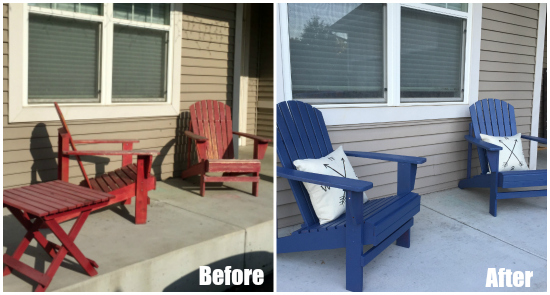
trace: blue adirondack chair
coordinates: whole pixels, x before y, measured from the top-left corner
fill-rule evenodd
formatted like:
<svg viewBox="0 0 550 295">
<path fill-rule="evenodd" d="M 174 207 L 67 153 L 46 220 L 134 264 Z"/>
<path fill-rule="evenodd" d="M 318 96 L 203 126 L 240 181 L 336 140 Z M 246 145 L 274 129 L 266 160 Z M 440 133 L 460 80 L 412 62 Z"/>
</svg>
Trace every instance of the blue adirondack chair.
<svg viewBox="0 0 550 295">
<path fill-rule="evenodd" d="M 282 253 L 325 249 L 346 248 L 346 289 L 353 291 L 363 291 L 363 267 L 396 240 L 396 245 L 408 248 L 410 244 L 410 229 L 413 224 L 413 216 L 420 211 L 420 196 L 412 191 L 414 187 L 417 165 L 426 162 L 425 158 L 402 156 L 378 153 L 349 151 L 345 152 L 347 156 L 393 161 L 398 163 L 397 188 L 397 195 L 390 197 L 370 200 L 363 204 L 363 192 L 373 187 L 372 182 L 297 171 L 292 162 L 297 159 L 320 158 L 334 151 L 321 112 L 310 105 L 299 101 L 288 101 L 277 104 L 277 152 L 283 167 L 277 167 L 277 175 L 288 180 L 305 223 L 289 236 L 277 238 L 277 252 Z M 346 213 L 331 222 L 320 225 L 311 203 L 309 195 L 302 182 L 306 182 L 343 189 L 346 193 Z M 374 245 L 371 249 L 363 254 L 363 245 Z"/>
<path fill-rule="evenodd" d="M 483 99 L 473 104 L 469 108 L 472 120 L 470 124 L 469 133 L 465 137 L 468 142 L 467 178 L 460 180 L 459 185 L 460 189 L 475 187 L 490 188 L 490 214 L 497 217 L 497 200 L 504 199 L 545 196 L 548 194 L 546 189 L 540 190 L 505 192 L 498 192 L 498 188 L 512 188 L 538 186 L 547 186 L 547 169 L 541 170 L 513 171 L 499 172 L 499 151 L 503 148 L 486 142 L 481 140 L 480 134 L 485 134 L 495 136 L 512 136 L 517 134 L 514 107 L 504 101 L 496 99 Z M 472 146 L 476 144 L 481 168 L 481 174 L 471 177 L 472 157 Z M 535 141 L 545 144 L 547 143 L 547 139 L 522 134 L 521 138 Z"/>
</svg>

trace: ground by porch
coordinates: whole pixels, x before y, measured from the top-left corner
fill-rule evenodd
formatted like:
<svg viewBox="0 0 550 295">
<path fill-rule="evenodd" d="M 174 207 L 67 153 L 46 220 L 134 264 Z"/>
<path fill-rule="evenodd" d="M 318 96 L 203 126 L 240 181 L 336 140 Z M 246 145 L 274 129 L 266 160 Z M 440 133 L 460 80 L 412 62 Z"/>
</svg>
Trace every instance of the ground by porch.
<svg viewBox="0 0 550 295">
<path fill-rule="evenodd" d="M 408 249 L 391 245 L 364 268 L 364 291 L 415 291 L 419 292 L 428 291 L 547 291 L 547 197 L 499 200 L 498 207 L 498 218 L 489 214 L 489 191 L 485 189 L 471 189 L 463 190 L 455 189 L 422 195 L 420 212 L 414 218 L 415 223 L 411 230 L 411 247 Z M 277 291 L 345 291 L 345 249 L 340 249 L 277 254 Z M 485 288 L 487 268 L 507 268 L 513 271 L 534 271 L 530 287 L 514 288 Z M 538 153 L 538 169 L 546 169 L 546 149 Z M 279 230 L 279 236 L 285 235 L 298 228 Z"/>
<path fill-rule="evenodd" d="M 273 148 L 269 146 L 262 164 L 259 197 L 252 196 L 252 183 L 228 183 L 224 185 L 208 184 L 205 198 L 200 198 L 198 182 L 170 179 L 157 183 L 157 189 L 148 193 L 151 199 L 146 226 L 133 224 L 134 204 L 125 207 L 115 206 L 91 214 L 75 242 L 87 257 L 96 261 L 99 265 L 97 277 L 88 277 L 72 257 L 67 256 L 50 284 L 48 291 L 223 291 L 231 286 L 199 286 L 198 267 L 205 264 L 213 268 L 223 268 L 228 265 L 234 268 L 262 268 L 267 276 L 273 269 Z M 11 254 L 25 233 L 23 227 L 4 209 L 3 224 L 3 251 Z M 43 272 L 52 259 L 33 241 L 21 261 Z M 32 291 L 35 284 L 15 272 L 3 279 L 3 291 Z M 252 158 L 252 145 L 240 149 L 239 158 Z M 73 220 L 61 225 L 65 230 L 73 225 Z M 50 232 L 45 231 L 46 237 L 57 243 Z M 261 290 L 271 290 L 266 287 Z"/>
</svg>

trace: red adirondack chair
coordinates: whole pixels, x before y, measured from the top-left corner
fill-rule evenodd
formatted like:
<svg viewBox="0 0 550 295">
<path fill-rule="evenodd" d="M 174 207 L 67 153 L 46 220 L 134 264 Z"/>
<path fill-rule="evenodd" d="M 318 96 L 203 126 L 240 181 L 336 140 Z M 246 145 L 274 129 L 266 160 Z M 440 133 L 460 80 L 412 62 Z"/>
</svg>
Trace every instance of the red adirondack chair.
<svg viewBox="0 0 550 295">
<path fill-rule="evenodd" d="M 80 185 L 99 191 L 106 192 L 116 197 L 111 199 L 102 207 L 93 209 L 96 210 L 115 203 L 120 203 L 131 204 L 131 198 L 136 195 L 135 214 L 135 224 L 146 224 L 147 214 L 147 205 L 149 204 L 148 191 L 156 189 L 156 179 L 150 174 L 152 163 L 152 156 L 160 154 L 158 151 L 144 150 L 133 150 L 133 143 L 139 142 L 139 140 L 73 140 L 63 115 L 58 104 L 54 103 L 63 127 L 58 129 L 58 179 L 67 182 L 69 178 L 69 164 L 70 156 L 75 156 L 84 178 Z M 122 156 L 122 167 L 113 171 L 94 178 L 89 178 L 85 170 L 82 162 L 79 156 Z M 122 144 L 122 151 L 81 151 L 76 149 L 76 144 L 107 144 L 118 143 Z M 79 214 L 63 216 L 63 220 L 67 220 L 75 217 Z M 137 163 L 132 163 L 132 156 L 137 156 Z"/>
<path fill-rule="evenodd" d="M 189 130 L 184 132 L 188 139 L 187 150 L 188 154 L 187 161 L 187 170 L 183 171 L 181 177 L 184 179 L 196 175 L 200 175 L 200 195 L 204 196 L 206 182 L 252 182 L 253 195 L 258 196 L 259 173 L 261 166 L 260 160 L 263 159 L 268 143 L 272 141 L 266 138 L 244 133 L 232 131 L 231 108 L 223 103 L 210 100 L 196 102 L 190 108 L 191 120 Z M 233 140 L 233 134 L 249 138 L 254 140 L 254 159 L 234 159 Z M 191 167 L 191 140 L 195 140 L 198 159 L 198 163 Z M 223 176 L 207 176 L 206 172 L 223 172 Z M 253 176 L 245 176 L 250 173 Z"/>
</svg>

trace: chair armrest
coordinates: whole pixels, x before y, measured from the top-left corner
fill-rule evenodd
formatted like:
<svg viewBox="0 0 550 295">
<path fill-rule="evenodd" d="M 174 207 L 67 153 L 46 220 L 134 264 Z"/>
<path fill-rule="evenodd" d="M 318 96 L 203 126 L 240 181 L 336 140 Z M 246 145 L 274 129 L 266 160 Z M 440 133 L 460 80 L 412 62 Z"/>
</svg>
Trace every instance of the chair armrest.
<svg viewBox="0 0 550 295">
<path fill-rule="evenodd" d="M 261 143 L 267 143 L 272 141 L 272 140 L 267 138 L 254 135 L 246 133 L 239 132 L 235 132 L 234 130 L 233 134 L 236 135 L 246 137 L 252 139 Z"/>
<path fill-rule="evenodd" d="M 121 139 L 119 140 L 74 140 L 72 141 L 76 144 L 97 144 L 116 143 L 139 143 L 139 140 L 131 139 Z"/>
<path fill-rule="evenodd" d="M 277 167 L 277 176 L 282 177 L 293 180 L 311 183 L 338 188 L 348 191 L 357 192 L 363 192 L 373 187 L 373 183 L 367 181 L 352 179 L 342 177 L 325 175 L 321 174 L 307 172 L 290 169 L 281 167 Z"/>
<path fill-rule="evenodd" d="M 208 139 L 208 138 L 195 134 L 190 131 L 186 130 L 188 131 L 184 131 L 184 134 L 192 139 L 196 140 L 198 142 L 203 143 L 209 140 Z"/>
<path fill-rule="evenodd" d="M 465 139 L 469 142 L 476 145 L 477 146 L 487 150 L 488 151 L 498 151 L 502 150 L 502 147 L 483 141 L 479 139 L 477 139 L 469 135 L 465 135 Z"/>
<path fill-rule="evenodd" d="M 547 144 L 547 139 L 533 136 L 525 135 L 522 134 L 521 137 L 522 138 L 538 142 L 543 144 Z"/>
<path fill-rule="evenodd" d="M 88 156 L 97 155 L 95 156 L 103 155 L 108 156 L 125 155 L 150 156 L 159 155 L 160 153 L 161 152 L 150 150 L 132 150 L 124 151 L 126 150 L 118 151 L 86 151 L 78 150 L 76 151 L 65 151 L 61 152 L 65 155 L 84 156 Z"/>
<path fill-rule="evenodd" d="M 427 158 L 396 155 L 380 153 L 367 152 L 349 151 L 345 151 L 345 154 L 348 156 L 366 158 L 383 160 L 404 163 L 421 164 L 426 162 L 426 159 Z"/>
</svg>

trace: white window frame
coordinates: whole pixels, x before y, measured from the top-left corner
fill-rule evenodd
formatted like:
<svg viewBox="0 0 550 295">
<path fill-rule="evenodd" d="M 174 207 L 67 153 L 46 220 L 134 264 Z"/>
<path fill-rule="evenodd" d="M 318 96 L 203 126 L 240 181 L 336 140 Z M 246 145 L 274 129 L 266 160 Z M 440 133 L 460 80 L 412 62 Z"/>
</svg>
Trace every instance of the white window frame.
<svg viewBox="0 0 550 295">
<path fill-rule="evenodd" d="M 435 119 L 469 117 L 468 106 L 478 100 L 482 3 L 468 3 L 468 12 L 458 11 L 425 4 L 413 4 L 387 3 L 386 27 L 387 37 L 386 41 L 387 55 L 386 67 L 387 78 L 387 103 L 335 104 L 313 105 L 322 111 L 326 125 L 342 125 Z M 406 103 L 400 102 L 400 47 L 401 7 L 405 7 L 467 19 L 466 34 L 464 76 L 464 100 L 460 102 L 440 102 Z M 283 79 L 282 83 L 277 83 L 277 91 L 283 100 L 292 100 L 292 84 L 291 75 L 287 3 L 277 4 L 279 25 L 277 29 L 277 57 L 276 70 Z"/>
<path fill-rule="evenodd" d="M 170 25 L 164 25 L 117 19 L 113 17 L 113 3 L 103 4 L 103 15 L 93 15 L 43 8 L 20 3 L 16 4 L 9 4 L 9 95 L 9 123 L 22 122 L 49 121 L 59 120 L 53 104 L 28 104 L 28 28 L 29 12 L 102 22 L 101 35 L 101 81 L 101 87 L 100 102 L 90 103 L 61 103 L 66 120 L 81 119 L 98 119 L 165 116 L 179 115 L 180 111 L 181 52 L 182 13 L 182 4 L 171 4 L 170 11 Z M 113 29 L 115 24 L 122 24 L 145 28 L 167 30 L 169 31 L 169 36 L 167 70 L 167 102 L 145 102 L 111 103 L 112 85 Z"/>
</svg>

